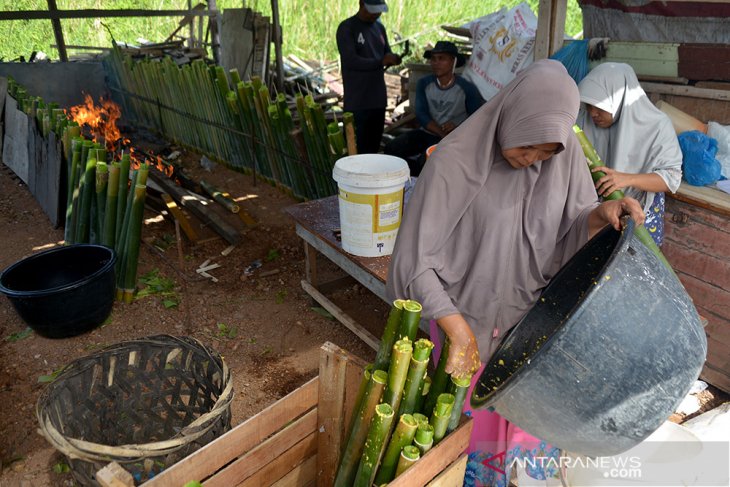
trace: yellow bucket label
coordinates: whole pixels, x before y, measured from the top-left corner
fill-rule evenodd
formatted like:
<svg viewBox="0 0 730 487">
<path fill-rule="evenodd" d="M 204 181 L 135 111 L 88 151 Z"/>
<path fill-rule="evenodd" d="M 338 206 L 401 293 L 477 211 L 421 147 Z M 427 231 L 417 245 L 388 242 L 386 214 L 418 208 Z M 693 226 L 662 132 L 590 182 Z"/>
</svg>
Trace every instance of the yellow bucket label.
<svg viewBox="0 0 730 487">
<path fill-rule="evenodd" d="M 400 224 L 402 213 L 403 190 L 385 194 L 359 194 L 346 191 L 340 188 L 339 193 L 340 203 L 348 204 L 348 215 L 355 219 L 348 224 L 359 226 L 367 225 L 373 234 L 397 230 Z"/>
</svg>

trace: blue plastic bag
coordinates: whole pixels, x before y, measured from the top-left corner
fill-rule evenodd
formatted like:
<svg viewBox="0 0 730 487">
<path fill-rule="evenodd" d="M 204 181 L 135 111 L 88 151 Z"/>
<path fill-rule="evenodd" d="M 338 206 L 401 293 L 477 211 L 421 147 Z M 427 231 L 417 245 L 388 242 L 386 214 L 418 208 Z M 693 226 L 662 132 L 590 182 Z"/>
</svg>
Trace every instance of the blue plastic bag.
<svg viewBox="0 0 730 487">
<path fill-rule="evenodd" d="M 703 186 L 715 183 L 721 178 L 721 164 L 715 157 L 717 150 L 717 141 L 710 137 L 699 131 L 688 131 L 679 134 L 678 139 L 683 155 L 683 175 L 685 180 L 690 184 L 696 186 Z"/>
</svg>

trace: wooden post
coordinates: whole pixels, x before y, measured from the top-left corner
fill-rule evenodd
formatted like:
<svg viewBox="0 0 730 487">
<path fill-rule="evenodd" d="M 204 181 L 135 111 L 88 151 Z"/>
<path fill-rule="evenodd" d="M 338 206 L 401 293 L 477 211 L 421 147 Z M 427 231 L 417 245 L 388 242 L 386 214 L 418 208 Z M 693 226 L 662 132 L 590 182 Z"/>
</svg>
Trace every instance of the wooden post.
<svg viewBox="0 0 730 487">
<path fill-rule="evenodd" d="M 217 64 L 221 63 L 220 62 L 220 38 L 218 30 L 218 18 L 217 14 L 213 15 L 209 18 L 209 29 L 211 36 L 211 47 L 214 59 Z M 217 12 L 216 0 L 208 0 L 208 7 L 209 11 L 213 11 Z"/>
<path fill-rule="evenodd" d="M 535 39 L 534 60 L 544 59 L 555 53 L 562 47 L 565 30 L 565 24 L 567 5 L 567 0 L 540 0 L 538 10 L 538 26 Z"/>
<path fill-rule="evenodd" d="M 61 24 L 60 19 L 52 19 L 52 24 L 60 61 L 67 62 L 68 58 Z M 49 12 L 56 12 L 57 10 L 56 0 L 47 0 Z"/>
<path fill-rule="evenodd" d="M 282 33 L 279 16 L 279 7 L 278 0 L 271 0 L 272 13 L 274 29 L 275 63 L 276 63 L 276 88 L 279 93 L 284 93 L 284 77 L 282 51 Z"/>
</svg>

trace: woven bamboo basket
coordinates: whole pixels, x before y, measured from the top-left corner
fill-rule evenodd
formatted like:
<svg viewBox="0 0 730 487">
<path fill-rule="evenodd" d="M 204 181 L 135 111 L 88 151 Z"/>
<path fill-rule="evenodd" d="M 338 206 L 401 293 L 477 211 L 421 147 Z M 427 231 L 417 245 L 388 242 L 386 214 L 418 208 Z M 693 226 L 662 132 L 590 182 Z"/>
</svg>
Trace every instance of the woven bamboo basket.
<svg viewBox="0 0 730 487">
<path fill-rule="evenodd" d="M 54 447 L 66 456 L 76 481 L 83 486 L 98 486 L 94 474 L 111 461 L 116 461 L 132 474 L 138 484 L 145 481 L 216 438 L 230 429 L 230 403 L 233 397 L 231 373 L 220 356 L 193 338 L 161 335 L 116 344 L 69 364 L 43 392 L 38 402 L 36 410 L 41 432 Z"/>
</svg>

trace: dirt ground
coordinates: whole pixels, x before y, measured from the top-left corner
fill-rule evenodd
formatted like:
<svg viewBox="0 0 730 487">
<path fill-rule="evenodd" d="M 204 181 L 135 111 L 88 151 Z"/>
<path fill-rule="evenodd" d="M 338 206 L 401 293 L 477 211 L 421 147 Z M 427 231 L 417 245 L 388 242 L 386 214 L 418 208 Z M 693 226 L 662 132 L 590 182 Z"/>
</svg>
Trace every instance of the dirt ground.
<svg viewBox="0 0 730 487">
<path fill-rule="evenodd" d="M 0 297 L 0 402 L 3 413 L 0 417 L 0 487 L 73 486 L 70 474 L 53 472 L 64 461 L 37 431 L 35 405 L 44 385 L 38 379 L 95 350 L 128 339 L 164 334 L 193 336 L 221 353 L 233 373 L 235 397 L 232 404 L 233 424 L 238 424 L 317 375 L 320 346 L 328 340 L 370 361 L 375 353 L 339 323 L 317 312 L 299 284 L 304 277 L 304 255 L 302 242 L 295 234 L 293 222 L 282 210 L 297 202 L 272 186 L 219 165 L 209 172 L 200 167 L 200 156 L 183 151 L 183 166 L 196 181 L 202 176 L 240 199 L 240 205 L 258 224 L 248 228 L 238 219 L 244 239 L 226 256 L 220 254 L 230 245 L 207 229 L 198 228 L 204 242 L 194 246 L 182 237 L 183 258 L 179 259 L 173 224 L 147 209 L 139 267 L 140 277 L 156 269 L 162 275 L 173 280 L 180 305 L 167 309 L 159 296 L 148 296 L 129 304 L 115 303 L 110 319 L 102 326 L 83 335 L 64 339 L 46 339 L 33 333 L 22 339 L 16 335 L 27 328 L 6 297 Z M 26 187 L 7 167 L 0 163 L 0 269 L 42 249 L 61 244 L 63 229 L 54 229 Z M 355 284 L 333 295 L 336 303 L 377 334 L 388 312 L 385 304 L 365 289 Z M 194 271 L 206 260 L 223 266 L 209 272 L 219 280 L 215 283 Z M 325 275 L 343 275 L 333 266 L 321 265 Z M 262 267 L 246 270 L 258 261 Z"/>
</svg>

